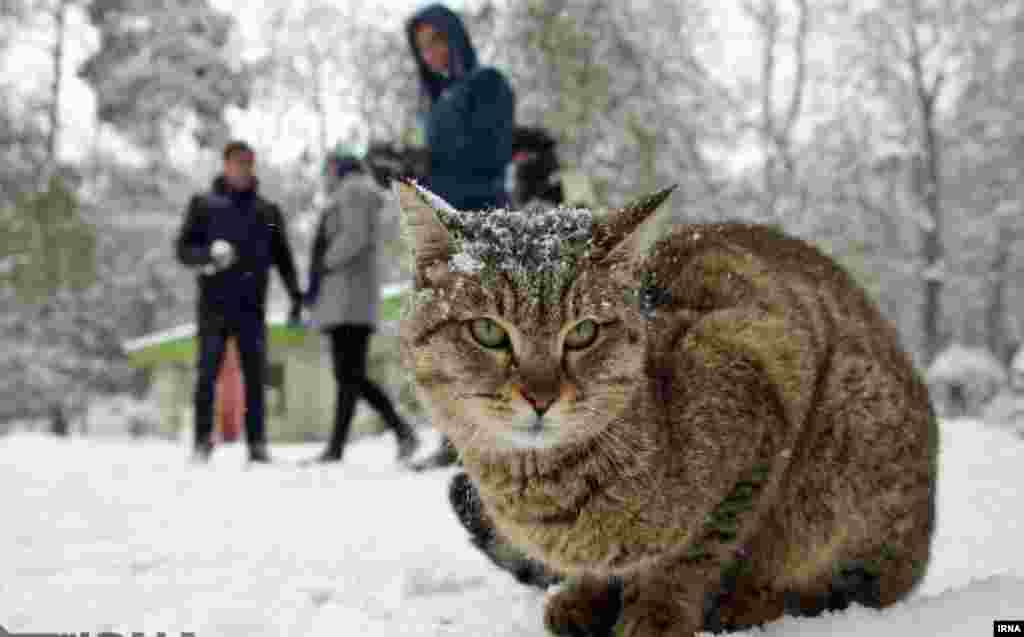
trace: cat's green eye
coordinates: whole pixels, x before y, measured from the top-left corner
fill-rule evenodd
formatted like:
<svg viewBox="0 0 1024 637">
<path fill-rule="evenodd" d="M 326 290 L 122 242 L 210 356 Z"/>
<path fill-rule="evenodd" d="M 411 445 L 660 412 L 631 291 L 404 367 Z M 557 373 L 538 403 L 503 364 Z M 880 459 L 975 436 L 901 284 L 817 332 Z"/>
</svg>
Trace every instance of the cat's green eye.
<svg viewBox="0 0 1024 637">
<path fill-rule="evenodd" d="M 484 318 L 479 318 L 472 321 L 470 325 L 471 332 L 475 340 L 481 345 L 488 348 L 496 349 L 505 347 L 509 344 L 508 333 L 492 319 Z"/>
<path fill-rule="evenodd" d="M 594 320 L 589 319 L 581 322 L 568 332 L 565 339 L 565 345 L 570 349 L 583 349 L 593 344 L 598 335 L 599 328 L 597 324 Z"/>
</svg>

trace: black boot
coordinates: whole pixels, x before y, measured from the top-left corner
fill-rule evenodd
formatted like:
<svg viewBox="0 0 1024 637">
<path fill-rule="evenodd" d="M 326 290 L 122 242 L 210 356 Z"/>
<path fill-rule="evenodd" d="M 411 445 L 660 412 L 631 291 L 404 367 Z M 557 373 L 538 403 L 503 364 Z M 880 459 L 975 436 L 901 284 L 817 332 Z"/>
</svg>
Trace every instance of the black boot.
<svg viewBox="0 0 1024 637">
<path fill-rule="evenodd" d="M 443 436 L 439 447 L 434 453 L 420 461 L 409 465 L 414 471 L 423 471 L 438 468 L 448 467 L 457 464 L 459 460 L 457 452 L 447 436 Z"/>
<path fill-rule="evenodd" d="M 396 432 L 400 430 L 404 432 L 400 434 L 396 433 L 398 450 L 396 460 L 399 462 L 406 462 L 415 455 L 422 443 L 413 429 L 406 424 L 405 427 L 400 429 L 396 429 Z"/>
<path fill-rule="evenodd" d="M 200 464 L 208 463 L 211 457 L 213 449 L 213 444 L 208 440 L 204 440 L 202 441 L 197 441 L 194 446 L 192 457 L 193 462 Z"/>
<path fill-rule="evenodd" d="M 358 385 L 354 382 L 340 382 L 336 401 L 334 426 L 329 440 L 323 452 L 318 456 L 304 464 L 325 463 L 333 463 L 340 462 L 346 445 L 358 395 Z"/>
<path fill-rule="evenodd" d="M 249 463 L 255 463 L 266 464 L 272 462 L 270 455 L 265 444 L 260 443 L 250 445 L 249 450 Z"/>
</svg>

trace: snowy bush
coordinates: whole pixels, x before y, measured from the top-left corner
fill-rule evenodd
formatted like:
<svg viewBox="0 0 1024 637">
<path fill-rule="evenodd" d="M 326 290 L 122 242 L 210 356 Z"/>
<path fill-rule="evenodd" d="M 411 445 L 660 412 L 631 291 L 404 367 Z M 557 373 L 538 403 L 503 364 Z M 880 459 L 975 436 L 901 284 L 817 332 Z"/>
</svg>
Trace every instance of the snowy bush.
<svg viewBox="0 0 1024 637">
<path fill-rule="evenodd" d="M 954 343 L 938 355 L 928 370 L 927 379 L 934 407 L 940 415 L 947 417 L 981 417 L 986 404 L 1005 387 L 1007 378 L 1006 371 L 993 354 L 986 349 Z"/>
<path fill-rule="evenodd" d="M 152 401 L 143 401 L 125 393 L 107 397 L 97 398 L 90 402 L 85 417 L 85 430 L 90 435 L 104 435 L 141 437 L 153 435 L 159 431 L 160 415 L 158 407 Z"/>
</svg>

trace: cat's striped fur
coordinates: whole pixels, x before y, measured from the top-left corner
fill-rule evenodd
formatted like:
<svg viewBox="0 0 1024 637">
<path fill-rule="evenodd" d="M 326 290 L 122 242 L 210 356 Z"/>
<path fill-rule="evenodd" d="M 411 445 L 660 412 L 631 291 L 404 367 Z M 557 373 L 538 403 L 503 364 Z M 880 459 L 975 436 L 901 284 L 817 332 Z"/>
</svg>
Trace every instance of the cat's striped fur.
<svg viewBox="0 0 1024 637">
<path fill-rule="evenodd" d="M 699 630 L 764 623 L 785 613 L 814 613 L 854 601 L 883 607 L 907 595 L 926 569 L 934 517 L 937 429 L 927 391 L 889 322 L 845 271 L 811 245 L 765 226 L 734 223 L 680 226 L 653 242 L 642 225 L 670 193 L 664 191 L 618 211 L 595 215 L 587 242 L 561 255 L 570 268 L 536 282 L 496 262 L 470 269 L 456 267 L 466 236 L 421 188 L 405 183 L 396 186 L 416 259 L 416 298 L 401 327 L 402 357 L 437 427 L 451 438 L 481 499 L 480 519 L 501 539 L 571 582 L 548 602 L 546 624 L 555 634 L 606 634 L 610 625 L 595 618 L 613 602 L 621 605 L 615 634 L 631 637 L 688 636 Z"/>
</svg>

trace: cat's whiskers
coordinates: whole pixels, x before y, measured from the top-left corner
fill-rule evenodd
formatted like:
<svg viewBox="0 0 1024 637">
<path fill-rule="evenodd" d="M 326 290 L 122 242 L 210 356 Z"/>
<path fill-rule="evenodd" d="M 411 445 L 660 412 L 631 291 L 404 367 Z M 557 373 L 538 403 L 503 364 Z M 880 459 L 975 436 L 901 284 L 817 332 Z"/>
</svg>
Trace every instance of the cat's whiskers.
<svg viewBox="0 0 1024 637">
<path fill-rule="evenodd" d="M 478 444 L 478 438 L 481 438 L 484 432 L 484 428 L 477 425 L 471 425 L 471 433 L 468 439 L 466 444 L 471 448 L 479 448 L 482 446 Z"/>
<path fill-rule="evenodd" d="M 599 428 L 594 437 L 601 443 L 593 447 L 603 461 L 617 471 L 621 471 L 625 468 L 621 460 L 635 454 L 637 445 L 635 440 L 625 438 L 625 432 L 616 427 L 610 425 L 614 418 L 609 418 L 609 422 Z M 580 405 L 578 409 L 606 418 L 610 415 L 588 406 Z"/>
<path fill-rule="evenodd" d="M 608 426 L 603 426 L 598 431 L 596 437 L 603 442 L 602 448 L 611 451 L 615 451 L 617 456 L 630 452 L 632 447 L 626 440 L 621 432 L 614 427 Z"/>
<path fill-rule="evenodd" d="M 455 394 L 455 398 L 485 398 L 493 400 L 501 400 L 501 396 L 495 393 L 477 392 L 460 392 Z"/>
<path fill-rule="evenodd" d="M 595 408 L 588 405 L 578 404 L 572 406 L 573 409 L 589 413 L 603 418 L 608 416 L 608 414 Z"/>
<path fill-rule="evenodd" d="M 608 402 L 608 398 L 615 399 L 616 402 L 620 402 L 624 399 L 632 398 L 632 394 L 624 388 L 620 390 L 614 389 L 602 389 L 600 396 L 603 400 L 596 399 L 592 398 L 585 403 L 581 401 L 576 402 L 571 405 L 571 409 L 584 411 L 603 418 L 609 418 L 612 414 L 609 409 L 603 410 L 599 410 L 588 403 L 601 402 Z"/>
</svg>

